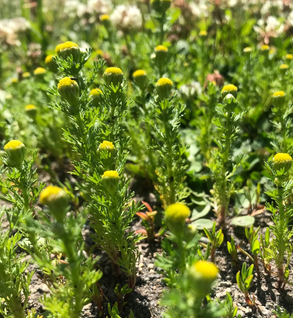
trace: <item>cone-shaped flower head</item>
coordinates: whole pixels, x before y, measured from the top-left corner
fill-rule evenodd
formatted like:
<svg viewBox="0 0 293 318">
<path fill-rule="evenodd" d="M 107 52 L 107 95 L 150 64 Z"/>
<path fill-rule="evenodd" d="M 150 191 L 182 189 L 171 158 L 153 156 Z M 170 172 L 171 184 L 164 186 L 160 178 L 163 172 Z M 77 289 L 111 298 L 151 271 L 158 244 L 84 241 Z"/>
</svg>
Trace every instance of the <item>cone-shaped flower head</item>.
<svg viewBox="0 0 293 318">
<path fill-rule="evenodd" d="M 246 53 L 251 53 L 252 52 L 252 48 L 251 47 L 247 47 L 243 49 L 243 52 Z"/>
<path fill-rule="evenodd" d="M 156 84 L 156 89 L 160 99 L 162 99 L 160 100 L 166 99 L 170 97 L 170 95 L 173 85 L 173 83 L 170 79 L 166 78 L 161 78 Z"/>
<path fill-rule="evenodd" d="M 207 31 L 206 30 L 202 30 L 199 32 L 199 36 L 202 37 L 207 37 Z"/>
<path fill-rule="evenodd" d="M 110 20 L 110 16 L 106 14 L 104 14 L 100 16 L 100 20 L 105 27 L 106 29 L 110 26 L 111 22 Z"/>
<path fill-rule="evenodd" d="M 117 67 L 110 67 L 106 69 L 103 75 L 103 77 L 107 85 L 111 85 L 112 82 L 114 86 L 121 85 L 123 81 L 124 75 L 123 77 L 123 73 L 121 69 Z"/>
<path fill-rule="evenodd" d="M 140 89 L 144 89 L 147 83 L 147 75 L 146 71 L 142 70 L 138 70 L 133 73 L 133 77 L 134 81 Z"/>
<path fill-rule="evenodd" d="M 99 150 L 104 150 L 111 151 L 115 150 L 114 144 L 111 142 L 107 141 L 103 141 L 99 146 Z"/>
<path fill-rule="evenodd" d="M 53 58 L 55 56 L 53 55 L 48 55 L 45 59 L 45 63 L 47 68 L 52 72 L 54 72 L 54 73 L 58 71 L 58 67 L 56 62 L 55 62 Z"/>
<path fill-rule="evenodd" d="M 68 77 L 65 77 L 59 81 L 57 88 L 59 93 L 71 106 L 76 107 L 77 107 L 79 99 L 79 86 L 77 82 Z"/>
<path fill-rule="evenodd" d="M 211 262 L 200 260 L 194 263 L 189 269 L 189 274 L 190 278 L 195 283 L 193 284 L 196 294 L 200 297 L 204 297 L 208 294 L 210 293 L 212 284 L 215 280 L 216 279 L 219 272 L 219 271 L 215 264 Z"/>
<path fill-rule="evenodd" d="M 23 161 L 25 153 L 25 145 L 21 142 L 17 140 L 13 140 L 9 142 L 4 146 L 4 149 L 7 155 L 7 164 L 12 167 L 17 167 L 18 169 L 21 165 Z"/>
<path fill-rule="evenodd" d="M 50 210 L 55 219 L 59 222 L 62 222 L 64 218 L 66 213 L 66 209 L 68 204 L 69 198 L 68 194 L 61 188 L 59 187 L 50 185 L 43 190 L 42 191 L 40 195 L 40 203 L 47 206 Z"/>
<path fill-rule="evenodd" d="M 263 53 L 264 52 L 268 53 L 270 49 L 271 48 L 267 45 L 262 45 L 260 49 Z"/>
<path fill-rule="evenodd" d="M 96 105 L 96 108 L 99 104 L 102 98 L 103 93 L 101 89 L 97 88 L 95 88 L 90 91 L 89 96 L 95 107 Z"/>
<path fill-rule="evenodd" d="M 70 56 L 72 55 L 73 57 L 73 61 L 77 63 L 80 61 L 81 51 L 79 47 L 76 43 L 69 41 L 67 41 L 56 46 L 55 51 L 58 56 L 59 57 L 65 60 Z"/>
<path fill-rule="evenodd" d="M 46 72 L 46 70 L 44 68 L 40 67 L 39 67 L 35 69 L 33 73 L 34 73 L 35 76 L 42 77 Z"/>
<path fill-rule="evenodd" d="M 292 162 L 292 157 L 287 153 L 277 153 L 273 158 L 273 167 L 276 171 L 280 170 L 284 168 L 285 170 L 284 172 L 286 173 L 291 168 Z"/>
<path fill-rule="evenodd" d="M 273 101 L 275 105 L 275 106 L 280 107 L 283 105 L 284 105 L 285 101 L 285 96 L 286 96 L 284 91 L 278 91 L 273 94 Z"/>
<path fill-rule="evenodd" d="M 26 114 L 31 118 L 34 119 L 36 118 L 37 111 L 37 107 L 34 105 L 30 104 L 26 106 L 25 109 Z"/>
<path fill-rule="evenodd" d="M 237 96 L 237 92 L 238 88 L 234 85 L 232 84 L 228 84 L 230 85 L 225 85 L 222 89 L 221 93 L 223 98 L 228 94 L 232 94 L 235 98 Z"/>
<path fill-rule="evenodd" d="M 166 62 L 167 62 L 168 56 L 168 48 L 162 45 L 157 45 L 159 46 L 155 47 L 155 60 L 158 65 L 162 67 L 164 67 Z"/>
<path fill-rule="evenodd" d="M 32 75 L 28 72 L 24 72 L 22 75 L 23 78 L 28 78 Z"/>
<path fill-rule="evenodd" d="M 180 235 L 182 232 L 184 228 L 186 217 L 187 219 L 190 215 L 190 210 L 185 204 L 181 203 L 176 203 L 167 207 L 166 211 L 165 212 L 165 220 L 167 225 L 172 233 L 176 235 Z"/>
<path fill-rule="evenodd" d="M 115 194 L 118 187 L 119 179 L 119 175 L 117 171 L 109 170 L 111 171 L 105 171 L 102 177 L 102 181 L 106 189 L 111 196 Z"/>
</svg>

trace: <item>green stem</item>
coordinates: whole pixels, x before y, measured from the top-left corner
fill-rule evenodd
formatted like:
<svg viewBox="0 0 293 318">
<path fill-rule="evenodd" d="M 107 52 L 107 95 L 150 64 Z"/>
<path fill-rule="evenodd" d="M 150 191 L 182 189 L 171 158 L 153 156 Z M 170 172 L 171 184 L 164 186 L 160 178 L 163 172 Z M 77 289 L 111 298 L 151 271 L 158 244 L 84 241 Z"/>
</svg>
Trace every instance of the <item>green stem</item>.
<svg viewBox="0 0 293 318">
<path fill-rule="evenodd" d="M 164 33 L 164 26 L 166 18 L 166 14 L 164 13 L 161 18 L 160 21 L 160 44 L 162 44 L 163 43 L 165 34 Z"/>
<path fill-rule="evenodd" d="M 175 203 L 175 198 L 174 179 L 174 175 L 172 167 L 173 159 L 173 154 L 172 147 L 173 143 L 172 142 L 172 138 L 170 138 L 170 136 L 168 124 L 168 119 L 166 115 L 166 113 L 162 114 L 164 115 L 163 122 L 166 136 L 166 140 L 165 140 L 167 147 L 168 151 L 168 155 L 166 159 L 167 172 L 169 188 L 168 198 L 167 205 L 169 205 Z M 165 112 L 165 110 L 162 111 Z"/>
<path fill-rule="evenodd" d="M 279 248 L 278 261 L 277 259 L 278 264 L 277 265 L 279 273 L 279 285 L 281 285 L 284 279 L 284 275 L 283 266 L 285 247 L 285 243 L 283 239 L 284 223 L 285 214 L 284 216 L 283 197 L 283 189 L 280 187 L 278 187 L 278 197 L 279 217 L 279 231 L 278 231 L 280 234 L 278 240 L 279 238 Z"/>
</svg>

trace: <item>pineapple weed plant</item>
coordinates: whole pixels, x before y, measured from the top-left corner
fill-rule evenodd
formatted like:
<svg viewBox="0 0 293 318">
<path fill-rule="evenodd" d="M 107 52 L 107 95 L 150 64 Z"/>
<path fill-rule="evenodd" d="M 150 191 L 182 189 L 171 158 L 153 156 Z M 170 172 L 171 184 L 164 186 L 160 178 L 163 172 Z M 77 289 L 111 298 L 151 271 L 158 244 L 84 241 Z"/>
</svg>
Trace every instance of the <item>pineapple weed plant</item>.
<svg viewBox="0 0 293 318">
<path fill-rule="evenodd" d="M 56 10 L 56 23 L 64 23 L 62 41 L 51 54 L 55 43 L 60 43 L 59 29 L 50 34 L 50 23 L 53 12 L 42 10 L 42 3 L 38 2 L 37 10 L 23 6 L 22 15 L 33 20 L 35 32 L 28 29 L 17 35 L 21 44 L 17 50 L 4 38 L 0 52 L 0 84 L 5 90 L 5 98 L 0 99 L 0 136 L 2 145 L 1 198 L 5 202 L 0 211 L 0 312 L 3 317 L 81 317 L 84 306 L 94 302 L 99 317 L 136 317 L 132 311 L 125 313 L 124 309 L 136 285 L 140 241 L 146 238 L 151 247 L 159 242 L 164 252 L 156 254 L 156 263 L 165 287 L 160 302 L 163 317 L 241 317 L 232 295 L 227 292 L 225 297 L 217 298 L 214 289 L 220 281 L 221 263 L 217 264 L 217 250 L 226 244 L 238 288 L 252 312 L 262 314 L 251 288 L 265 276 L 267 283 L 282 291 L 292 286 L 291 264 L 292 246 L 292 127 L 292 45 L 289 31 L 272 35 L 258 25 L 259 34 L 254 33 L 255 14 L 263 14 L 257 4 L 221 7 L 210 3 L 210 15 L 193 23 L 191 4 L 167 0 L 152 0 L 137 7 L 114 6 L 114 12 L 99 12 L 97 19 L 89 10 L 82 18 L 83 29 L 72 16 L 63 22 Z M 30 297 L 29 285 L 34 274 L 29 268 L 32 263 L 42 272 L 42 279 L 51 292 L 40 299 L 46 313 L 39 313 L 27 303 Z M 97 254 L 100 249 L 111 261 L 116 301 L 110 301 L 105 295 L 101 281 L 103 275 Z M 156 193 L 157 203 L 156 210 L 147 202 L 136 200 L 131 184 L 133 177 L 147 184 Z M 254 216 L 265 210 L 271 214 L 271 224 L 265 228 L 254 227 Z M 247 245 L 230 234 L 231 224 L 242 229 Z M 28 44 L 39 41 L 41 54 L 38 61 Z M 291 317 L 277 302 L 273 314 L 277 317 Z M 141 217 L 143 228 L 135 232 L 131 226 Z M 84 228 L 91 229 L 89 245 L 84 233 Z M 131 12 L 135 17 L 130 25 L 125 18 Z M 10 63 L 10 56 L 18 58 L 19 64 Z M 84 42 L 91 44 L 85 49 L 76 44 Z M 285 8 L 280 20 L 287 19 Z M 17 77 L 10 76 L 17 66 Z M 277 14 L 273 5 L 269 14 Z M 118 11 L 122 17 L 116 24 Z"/>
</svg>

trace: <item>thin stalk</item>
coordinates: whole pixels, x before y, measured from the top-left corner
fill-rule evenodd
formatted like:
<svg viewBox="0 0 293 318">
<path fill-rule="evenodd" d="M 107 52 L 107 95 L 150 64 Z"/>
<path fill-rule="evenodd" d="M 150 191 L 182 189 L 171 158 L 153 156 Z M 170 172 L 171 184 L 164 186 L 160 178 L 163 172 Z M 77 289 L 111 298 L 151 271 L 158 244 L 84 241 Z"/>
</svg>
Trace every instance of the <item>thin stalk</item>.
<svg viewBox="0 0 293 318">
<path fill-rule="evenodd" d="M 283 197 L 283 191 L 281 187 L 278 187 L 278 197 L 279 217 L 279 231 L 278 231 L 280 234 L 278 240 L 279 238 L 279 245 L 278 264 L 277 263 L 279 279 L 278 287 L 280 288 L 284 280 L 284 271 L 283 264 L 285 248 L 285 243 L 283 239 L 284 222 L 285 214 L 284 216 Z"/>
<path fill-rule="evenodd" d="M 166 141 L 168 152 L 168 157 L 166 158 L 166 162 L 168 179 L 169 189 L 168 200 L 167 205 L 169 205 L 173 203 L 175 203 L 175 198 L 174 179 L 174 175 L 172 167 L 173 159 L 172 145 L 172 141 L 170 137 L 168 123 L 168 117 L 167 119 L 165 115 L 163 121 L 166 137 Z"/>
</svg>

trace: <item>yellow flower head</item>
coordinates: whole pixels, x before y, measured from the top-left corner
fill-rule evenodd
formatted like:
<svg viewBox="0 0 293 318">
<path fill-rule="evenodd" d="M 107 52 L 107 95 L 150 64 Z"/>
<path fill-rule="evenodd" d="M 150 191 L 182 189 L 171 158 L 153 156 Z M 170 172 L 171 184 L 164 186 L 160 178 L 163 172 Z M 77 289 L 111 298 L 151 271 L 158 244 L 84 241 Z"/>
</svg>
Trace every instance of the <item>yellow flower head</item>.
<svg viewBox="0 0 293 318">
<path fill-rule="evenodd" d="M 35 119 L 37 114 L 37 107 L 35 105 L 29 104 L 31 105 L 27 105 L 25 108 L 25 110 L 27 114 L 30 118 Z"/>
<path fill-rule="evenodd" d="M 50 185 L 43 190 L 42 191 L 40 195 L 40 203 L 46 205 L 51 201 L 53 200 L 62 193 L 65 191 L 62 188 L 55 186 Z"/>
<path fill-rule="evenodd" d="M 40 67 L 39 67 L 35 69 L 33 73 L 35 74 L 33 75 L 42 75 L 46 73 L 46 70 L 44 68 Z"/>
<path fill-rule="evenodd" d="M 45 63 L 47 67 L 52 72 L 56 72 L 58 71 L 58 67 L 56 62 L 54 61 L 53 57 L 55 57 L 55 55 L 48 55 L 45 59 Z"/>
<path fill-rule="evenodd" d="M 21 142 L 17 140 L 13 140 L 9 142 L 4 146 L 4 149 L 7 155 L 7 164 L 12 167 L 20 167 L 23 161 L 25 153 L 25 145 Z"/>
<path fill-rule="evenodd" d="M 24 72 L 22 75 L 23 78 L 27 78 L 31 76 L 32 75 L 28 72 Z"/>
<path fill-rule="evenodd" d="M 168 48 L 162 45 L 158 45 L 160 46 L 155 47 L 155 52 L 168 52 Z"/>
<path fill-rule="evenodd" d="M 279 170 L 284 169 L 284 173 L 288 172 L 291 167 L 292 161 L 292 157 L 287 153 L 277 153 L 273 158 L 273 166 L 274 170 L 278 171 Z"/>
<path fill-rule="evenodd" d="M 171 90 L 173 85 L 173 83 L 170 79 L 166 78 L 160 78 L 156 84 L 156 89 L 160 99 L 162 100 L 168 98 L 170 95 Z"/>
<path fill-rule="evenodd" d="M 142 77 L 148 76 L 147 75 L 146 71 L 142 70 L 138 70 L 133 73 L 133 78 Z"/>
<path fill-rule="evenodd" d="M 45 63 L 48 64 L 52 62 L 53 60 L 54 55 L 48 55 L 45 59 Z"/>
<path fill-rule="evenodd" d="M 99 49 L 95 51 L 96 55 L 102 57 L 103 57 L 104 53 L 101 49 Z"/>
<path fill-rule="evenodd" d="M 192 265 L 193 268 L 192 269 L 204 279 L 212 281 L 215 280 L 219 272 L 219 271 L 215 264 L 211 262 L 200 260 L 199 260 Z"/>
<path fill-rule="evenodd" d="M 275 98 L 285 97 L 285 92 L 283 91 L 278 91 L 274 93 L 273 96 Z"/>
<path fill-rule="evenodd" d="M 100 20 L 102 21 L 109 20 L 110 19 L 109 15 L 105 14 L 104 14 L 100 16 Z"/>
<path fill-rule="evenodd" d="M 16 84 L 14 83 L 18 83 L 18 79 L 17 78 L 13 78 L 12 80 L 11 78 L 11 83 Z"/>
<path fill-rule="evenodd" d="M 274 47 L 270 49 L 269 52 L 270 55 L 274 54 L 276 51 L 276 47 L 275 49 Z"/>
<path fill-rule="evenodd" d="M 262 45 L 261 47 L 261 51 L 269 51 L 270 49 L 271 48 L 267 45 Z"/>
<path fill-rule="evenodd" d="M 9 149 L 14 150 L 19 149 L 24 147 L 24 144 L 21 142 L 17 140 L 13 140 L 9 142 L 5 145 L 4 150 L 11 150 Z"/>
<path fill-rule="evenodd" d="M 68 77 L 65 77 L 59 81 L 57 88 L 60 95 L 73 107 L 72 110 L 75 113 L 79 112 L 78 111 L 79 93 L 79 86 L 77 82 Z"/>
<path fill-rule="evenodd" d="M 202 37 L 206 37 L 207 35 L 207 31 L 206 30 L 202 30 L 199 32 L 199 36 Z"/>
<path fill-rule="evenodd" d="M 77 84 L 77 82 L 68 77 L 64 77 L 66 78 L 61 79 L 58 84 L 57 88 L 59 89 L 57 90 L 67 87 L 71 87 L 73 85 Z"/>
<path fill-rule="evenodd" d="M 161 78 L 161 80 L 160 78 L 156 84 L 156 87 L 167 86 L 171 87 L 173 86 L 173 82 L 168 78 Z"/>
<path fill-rule="evenodd" d="M 286 54 L 285 58 L 288 60 L 292 60 L 293 58 L 293 54 Z"/>
<path fill-rule="evenodd" d="M 273 101 L 275 106 L 278 107 L 282 107 L 284 105 L 285 101 L 285 92 L 283 91 L 278 91 L 273 94 Z"/>
<path fill-rule="evenodd" d="M 235 98 L 237 93 L 238 88 L 235 85 L 231 84 L 227 84 L 229 85 L 225 85 L 222 89 L 221 93 L 223 97 L 224 97 L 229 94 L 232 94 Z"/>
<path fill-rule="evenodd" d="M 292 158 L 289 154 L 285 153 L 280 153 L 276 154 L 273 158 L 273 162 L 276 163 L 291 162 L 292 162 Z"/>
<path fill-rule="evenodd" d="M 117 67 L 110 67 L 106 69 L 103 75 L 103 79 L 104 78 L 107 85 L 111 85 L 112 82 L 114 86 L 121 85 L 123 81 L 123 73 L 121 69 Z"/>
<path fill-rule="evenodd" d="M 281 64 L 280 67 L 281 70 L 285 70 L 289 68 L 289 65 L 287 64 Z"/>
<path fill-rule="evenodd" d="M 119 175 L 117 171 L 111 170 L 109 171 L 105 171 L 103 175 L 102 174 L 102 179 L 118 179 L 119 177 Z"/>
<path fill-rule="evenodd" d="M 36 110 L 37 108 L 35 105 L 31 104 L 30 104 L 25 107 L 25 111 L 27 111 Z"/>
<path fill-rule="evenodd" d="M 72 56 L 74 62 L 77 63 L 80 61 L 81 53 L 80 47 L 75 43 L 70 41 L 66 41 L 68 42 L 62 43 L 56 46 L 55 51 L 58 56 L 59 57 L 65 60 L 69 57 Z"/>
<path fill-rule="evenodd" d="M 122 70 L 120 68 L 116 67 L 110 67 L 106 69 L 104 73 L 105 74 L 123 74 Z"/>
<path fill-rule="evenodd" d="M 188 218 L 190 215 L 190 210 L 185 204 L 181 203 L 176 203 L 167 207 L 166 211 L 165 212 L 166 219 L 171 220 L 175 223 L 184 223 L 187 217 Z"/>
<path fill-rule="evenodd" d="M 247 47 L 243 49 L 244 54 L 245 53 L 248 53 L 252 52 L 252 48 L 251 47 Z"/>
<path fill-rule="evenodd" d="M 107 150 L 111 151 L 115 149 L 114 144 L 111 142 L 107 141 L 103 141 L 99 146 L 99 150 Z"/>
<path fill-rule="evenodd" d="M 41 194 L 40 195 L 40 203 L 46 205 L 50 210 L 55 219 L 59 222 L 62 222 L 65 216 L 67 208 L 69 197 L 65 190 L 59 187 L 50 185 L 49 186 L 42 190 Z"/>
<path fill-rule="evenodd" d="M 55 51 L 59 56 L 59 53 L 65 50 L 70 49 L 79 49 L 79 47 L 76 43 L 69 41 L 62 43 L 56 46 Z"/>
<path fill-rule="evenodd" d="M 101 97 L 99 96 L 104 94 L 103 93 L 101 90 L 102 89 L 97 88 L 95 88 L 91 90 L 89 94 L 89 96 L 93 98 L 97 97 Z"/>
</svg>

